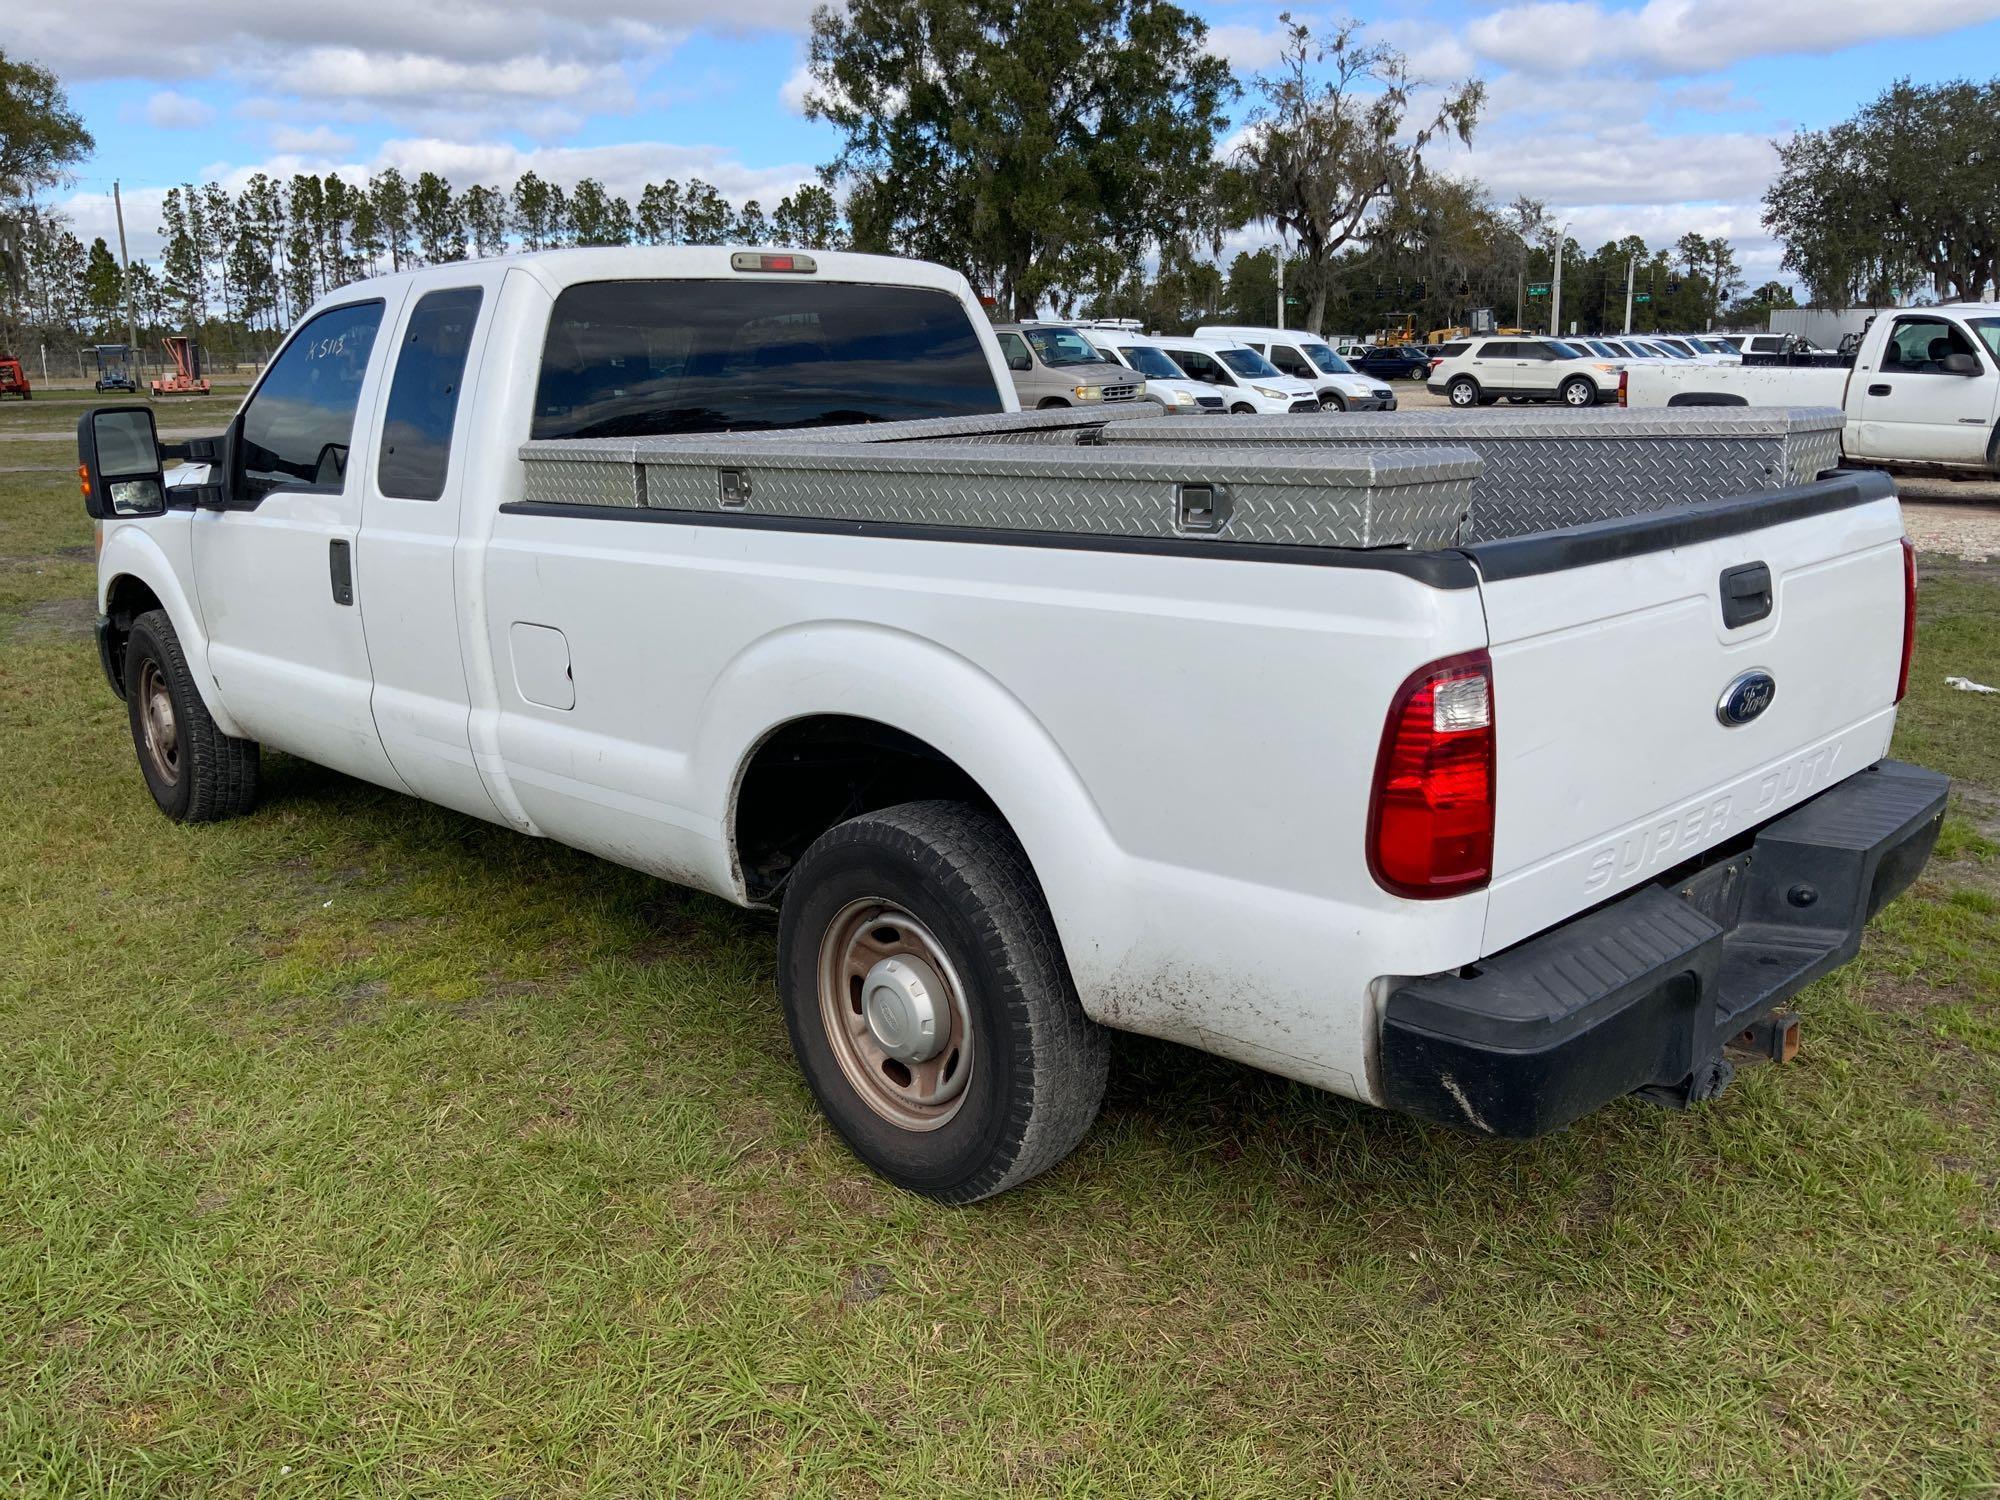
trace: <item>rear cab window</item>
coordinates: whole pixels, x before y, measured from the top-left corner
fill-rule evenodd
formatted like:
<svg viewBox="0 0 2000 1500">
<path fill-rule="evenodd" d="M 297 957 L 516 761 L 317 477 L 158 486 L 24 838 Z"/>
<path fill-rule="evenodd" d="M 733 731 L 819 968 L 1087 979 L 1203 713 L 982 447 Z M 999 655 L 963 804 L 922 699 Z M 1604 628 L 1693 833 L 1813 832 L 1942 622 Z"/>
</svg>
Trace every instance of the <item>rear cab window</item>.
<svg viewBox="0 0 2000 1500">
<path fill-rule="evenodd" d="M 932 289 L 830 282 L 751 282 L 727 279 L 580 283 L 560 292 L 552 311 L 536 396 L 532 433 L 534 439 L 657 435 L 761 430 L 995 413 L 1005 408 L 983 345 L 958 298 Z"/>
<path fill-rule="evenodd" d="M 420 298 L 411 314 L 397 354 L 386 413 L 377 472 L 378 488 L 385 497 L 435 502 L 443 493 L 464 370 L 482 300 L 482 291 L 475 287 L 433 291 Z"/>
</svg>

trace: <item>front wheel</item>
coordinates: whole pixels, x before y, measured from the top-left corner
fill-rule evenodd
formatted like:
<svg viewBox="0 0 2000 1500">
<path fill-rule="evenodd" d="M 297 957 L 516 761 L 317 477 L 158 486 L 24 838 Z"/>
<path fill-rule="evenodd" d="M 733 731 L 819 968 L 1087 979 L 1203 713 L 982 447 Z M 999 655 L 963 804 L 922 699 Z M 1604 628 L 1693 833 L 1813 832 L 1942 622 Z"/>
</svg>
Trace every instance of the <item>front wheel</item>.
<svg viewBox="0 0 2000 1500">
<path fill-rule="evenodd" d="M 857 1156 L 896 1185 L 945 1203 L 969 1203 L 1019 1185 L 1059 1163 L 1079 1142 L 1097 1115 L 1108 1071 L 1108 1037 L 1081 1009 L 1039 884 L 1018 842 L 998 819 L 966 803 L 928 800 L 865 814 L 832 828 L 808 849 L 790 878 L 779 925 L 779 976 L 788 1029 L 804 1077 L 824 1113 Z"/>
<path fill-rule="evenodd" d="M 216 725 L 196 687 L 174 628 L 164 610 L 153 610 L 140 615 L 131 627 L 125 650 L 125 685 L 130 729 L 142 773 L 159 809 L 175 822 L 215 821 L 249 811 L 257 799 L 261 755 L 257 742 L 228 736 Z"/>
<path fill-rule="evenodd" d="M 1563 383 L 1559 391 L 1560 398 L 1565 405 L 1572 408 L 1581 408 L 1594 405 L 1598 397 L 1595 383 L 1583 377 L 1573 377 Z"/>
<path fill-rule="evenodd" d="M 1053 410 L 1067 407 L 1070 403 L 1060 398 L 1049 397 L 1040 401 L 1037 410 Z"/>
<path fill-rule="evenodd" d="M 1346 399 L 1341 394 L 1336 392 L 1328 396 L 1322 403 L 1322 409 L 1338 413 L 1345 413 L 1347 409 Z"/>
<path fill-rule="evenodd" d="M 1469 377 L 1462 376 L 1454 379 L 1447 385 L 1447 397 L 1451 405 L 1458 408 L 1469 408 L 1482 403 L 1477 383 Z"/>
<path fill-rule="evenodd" d="M 1256 414 L 1255 408 L 1245 403 L 1236 403 L 1230 407 L 1231 414 L 1252 415 Z"/>
</svg>

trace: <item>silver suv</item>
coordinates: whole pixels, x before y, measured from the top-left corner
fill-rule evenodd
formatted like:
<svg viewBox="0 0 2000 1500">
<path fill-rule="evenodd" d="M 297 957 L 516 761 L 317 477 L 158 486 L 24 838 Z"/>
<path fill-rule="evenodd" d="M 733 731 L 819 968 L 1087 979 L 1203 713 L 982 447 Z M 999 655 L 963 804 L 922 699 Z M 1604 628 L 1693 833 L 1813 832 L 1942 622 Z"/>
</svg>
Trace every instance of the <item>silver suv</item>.
<svg viewBox="0 0 2000 1500">
<path fill-rule="evenodd" d="M 1014 383 L 1023 410 L 1136 400 L 1144 394 L 1145 382 L 1130 369 L 1106 357 L 1077 329 L 1056 324 L 1018 323 L 996 325 L 994 330 Z"/>
</svg>

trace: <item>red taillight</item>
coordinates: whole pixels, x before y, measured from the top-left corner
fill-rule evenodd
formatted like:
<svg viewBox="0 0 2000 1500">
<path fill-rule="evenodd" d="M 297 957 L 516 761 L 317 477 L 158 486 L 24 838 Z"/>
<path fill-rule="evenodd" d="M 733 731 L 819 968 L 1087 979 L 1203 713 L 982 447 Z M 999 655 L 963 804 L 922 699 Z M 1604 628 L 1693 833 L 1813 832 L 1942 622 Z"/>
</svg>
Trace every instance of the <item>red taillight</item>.
<svg viewBox="0 0 2000 1500">
<path fill-rule="evenodd" d="M 1904 595 L 1904 617 L 1900 664 L 1895 701 L 1899 704 L 1906 695 L 1915 645 L 1916 627 L 1917 580 L 1913 545 L 1906 535 L 1902 540 Z"/>
<path fill-rule="evenodd" d="M 1629 407 L 1629 371 L 1621 370 L 1619 375 L 1617 404 L 1621 409 Z"/>
<path fill-rule="evenodd" d="M 1392 701 L 1377 762 L 1369 815 L 1367 854 L 1372 875 L 1385 889 L 1410 898 L 1439 898 L 1484 887 L 1491 875 L 1495 805 L 1494 695 L 1490 657 L 1483 649 L 1431 663 L 1406 680 Z"/>
</svg>

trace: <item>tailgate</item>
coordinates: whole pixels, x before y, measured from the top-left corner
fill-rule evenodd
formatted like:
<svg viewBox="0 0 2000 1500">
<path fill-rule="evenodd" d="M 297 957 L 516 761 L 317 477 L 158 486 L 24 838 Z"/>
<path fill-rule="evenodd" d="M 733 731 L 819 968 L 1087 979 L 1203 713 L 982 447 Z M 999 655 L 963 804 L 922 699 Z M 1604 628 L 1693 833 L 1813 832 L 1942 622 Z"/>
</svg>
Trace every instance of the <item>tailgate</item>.
<svg viewBox="0 0 2000 1500">
<path fill-rule="evenodd" d="M 1498 792 L 1492 884 L 1483 952 L 1493 953 L 1660 874 L 1882 758 L 1892 732 L 1903 628 L 1902 522 L 1893 490 L 1882 476 L 1844 474 L 1802 489 L 1476 547 L 1493 658 Z M 1724 622 L 1724 573 L 1760 563 L 1770 570 L 1769 615 L 1732 628 Z M 1767 709 L 1747 722 L 1726 726 L 1717 710 L 1732 682 L 1752 670 L 1768 673 L 1776 686 Z"/>
</svg>

